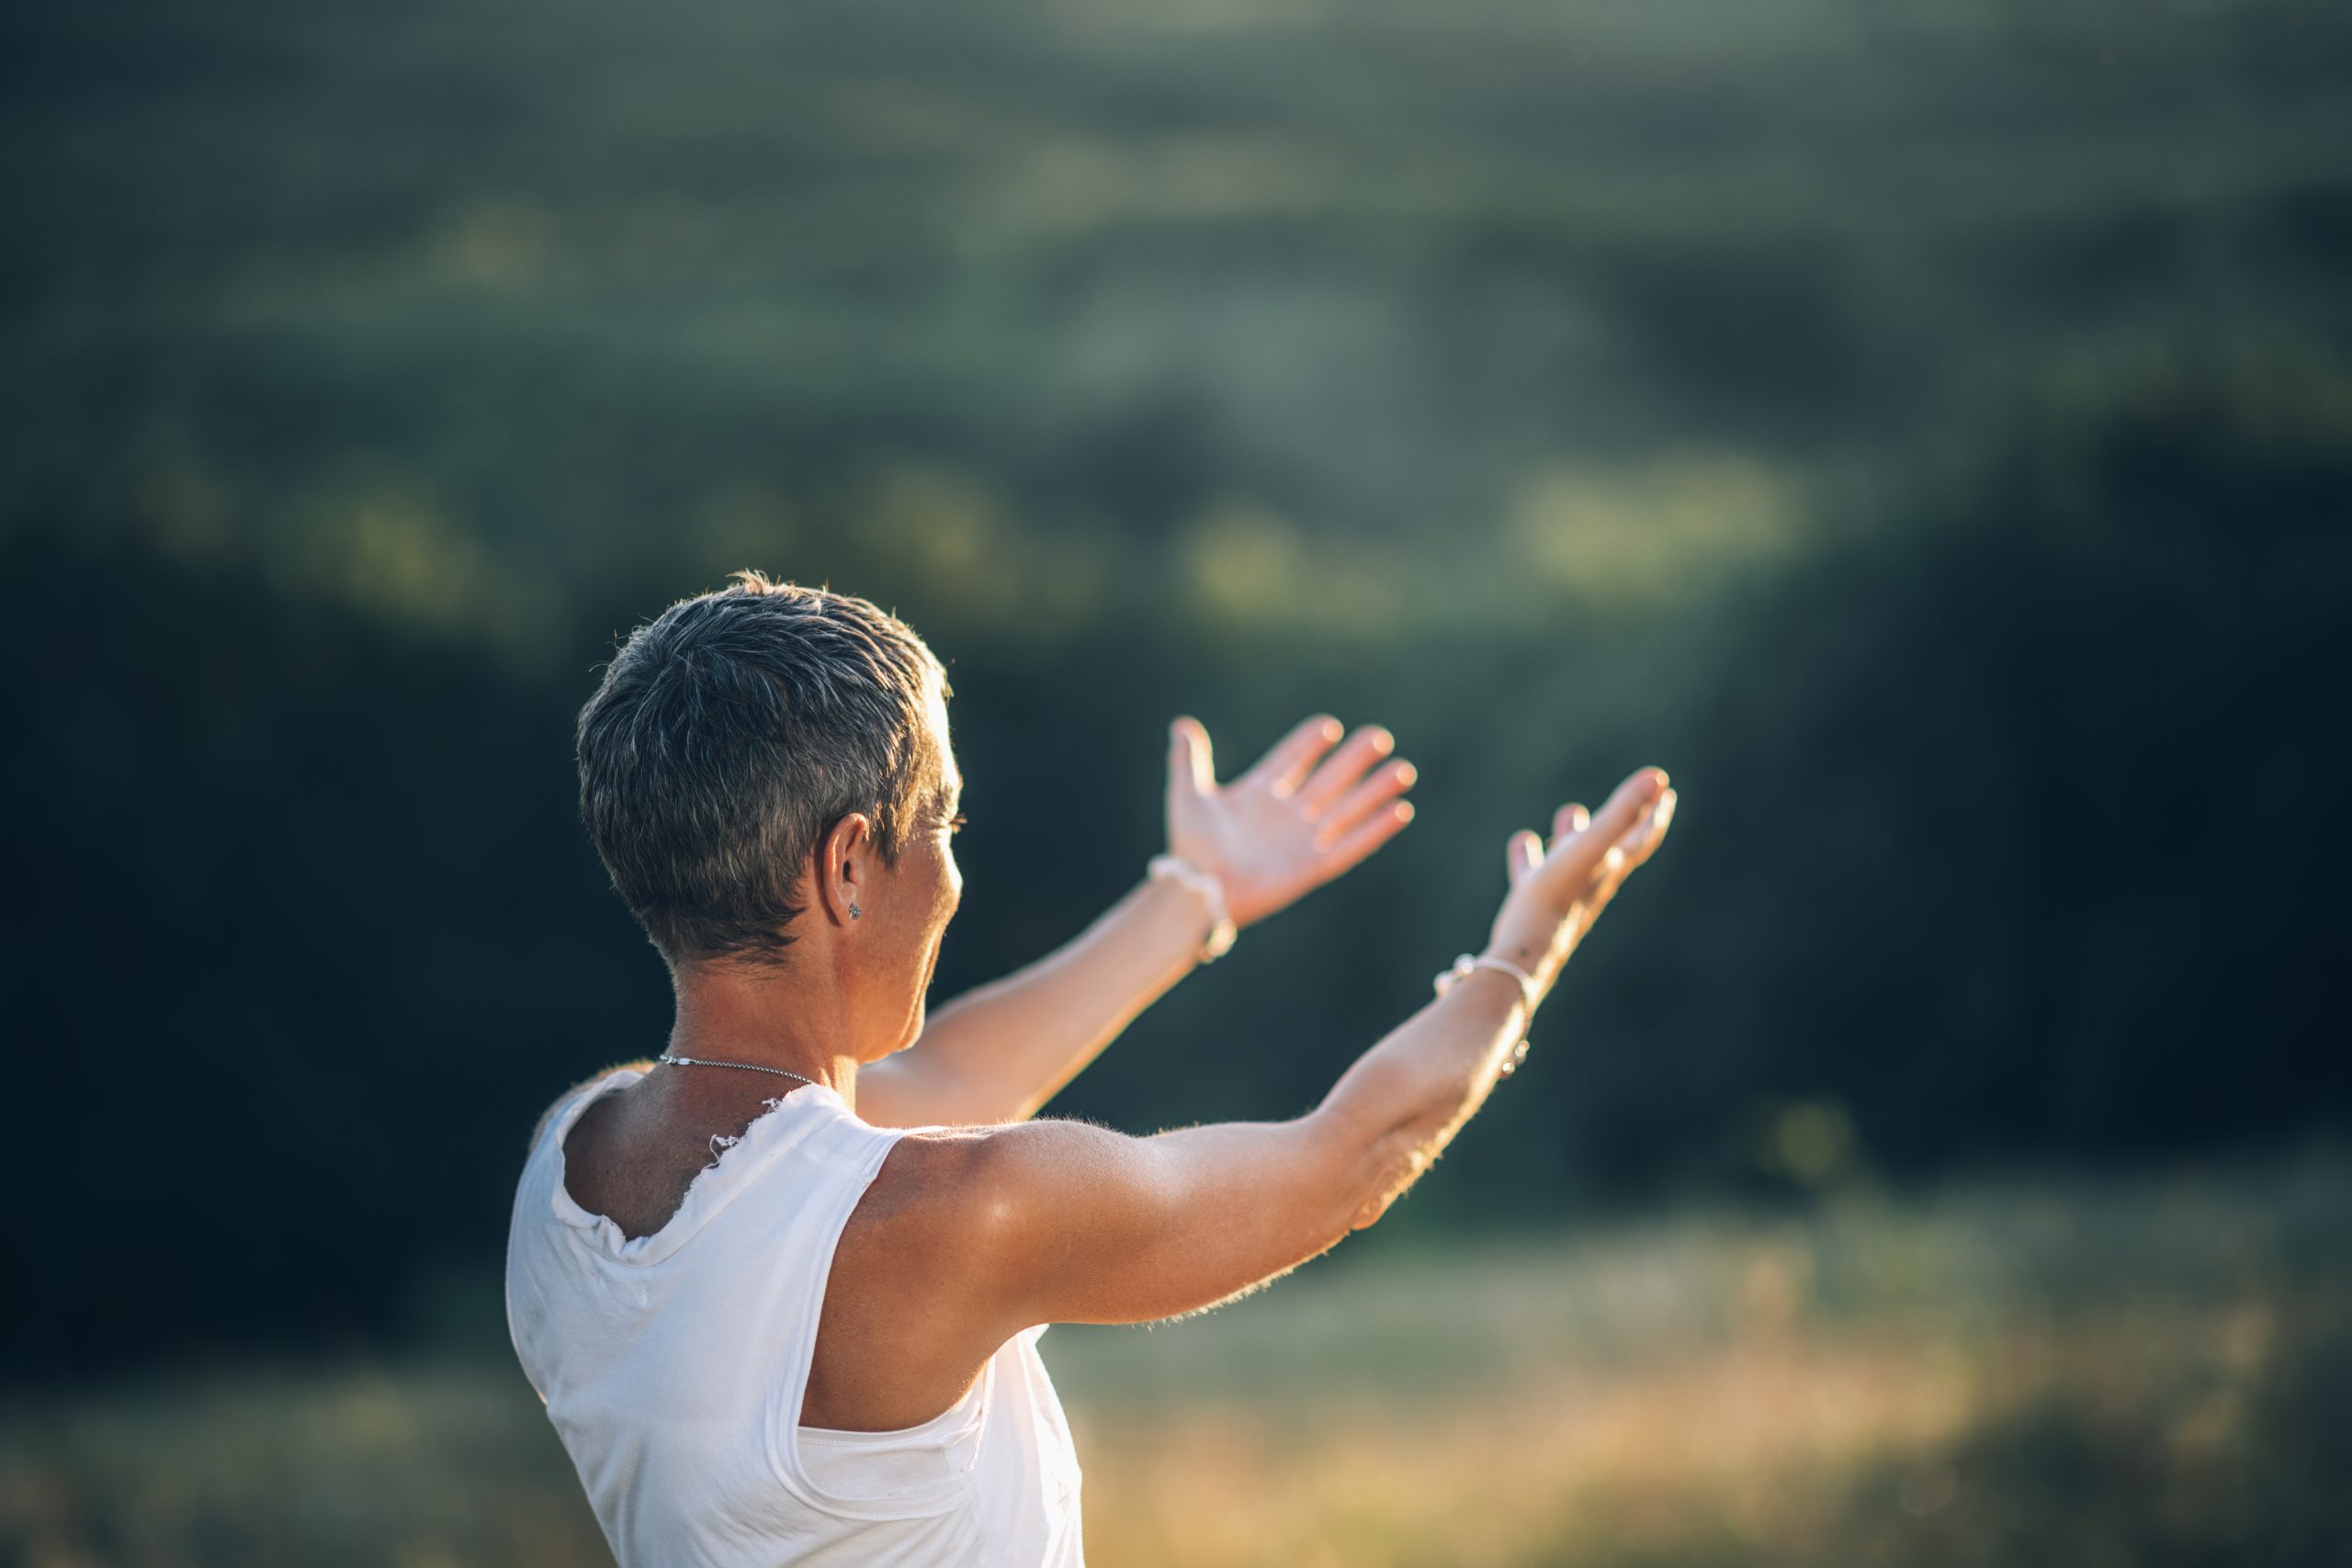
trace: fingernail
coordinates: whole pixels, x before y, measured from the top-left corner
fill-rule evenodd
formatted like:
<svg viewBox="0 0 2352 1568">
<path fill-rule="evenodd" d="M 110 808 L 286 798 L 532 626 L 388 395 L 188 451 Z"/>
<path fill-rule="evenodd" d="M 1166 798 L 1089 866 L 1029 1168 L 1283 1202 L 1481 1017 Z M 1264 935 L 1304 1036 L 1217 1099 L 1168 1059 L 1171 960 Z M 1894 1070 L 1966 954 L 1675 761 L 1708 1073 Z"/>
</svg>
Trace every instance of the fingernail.
<svg viewBox="0 0 2352 1568">
<path fill-rule="evenodd" d="M 1418 776 L 1417 770 L 1408 761 L 1398 765 L 1396 772 L 1396 777 L 1401 784 L 1408 786 L 1416 782 Z"/>
</svg>

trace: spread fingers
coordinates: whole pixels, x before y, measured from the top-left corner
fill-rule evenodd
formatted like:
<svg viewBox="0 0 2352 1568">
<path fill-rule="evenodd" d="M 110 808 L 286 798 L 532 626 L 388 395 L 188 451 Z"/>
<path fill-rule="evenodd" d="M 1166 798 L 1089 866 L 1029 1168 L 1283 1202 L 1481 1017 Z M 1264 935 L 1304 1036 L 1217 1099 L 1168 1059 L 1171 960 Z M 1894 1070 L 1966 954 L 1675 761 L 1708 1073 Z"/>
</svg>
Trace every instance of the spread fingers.
<svg viewBox="0 0 2352 1568">
<path fill-rule="evenodd" d="M 1326 840 L 1349 829 L 1410 788 L 1419 776 L 1413 763 L 1397 758 L 1382 766 L 1319 814 L 1317 839 Z"/>
<path fill-rule="evenodd" d="M 1308 776 L 1297 791 L 1297 801 L 1309 816 L 1321 817 L 1336 805 L 1352 802 L 1351 790 L 1370 769 L 1395 750 L 1394 736 L 1383 727 L 1374 725 L 1359 728 Z"/>
</svg>

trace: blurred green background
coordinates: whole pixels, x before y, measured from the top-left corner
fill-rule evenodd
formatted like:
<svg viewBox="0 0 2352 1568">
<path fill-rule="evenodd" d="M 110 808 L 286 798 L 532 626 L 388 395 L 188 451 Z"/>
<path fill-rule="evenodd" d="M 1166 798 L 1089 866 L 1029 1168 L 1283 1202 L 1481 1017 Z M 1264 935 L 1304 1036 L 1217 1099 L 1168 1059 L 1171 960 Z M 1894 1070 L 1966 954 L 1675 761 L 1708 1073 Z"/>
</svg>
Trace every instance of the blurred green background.
<svg viewBox="0 0 2352 1568">
<path fill-rule="evenodd" d="M 0 686 L 0 852 L 17 913 L 0 975 L 20 1283 L 0 1299 L 0 1556 L 40 1563 L 598 1562 L 603 1547 L 505 1345 L 494 1273 L 526 1131 L 565 1084 L 660 1045 L 669 993 L 575 821 L 569 727 L 618 632 L 741 566 L 865 595 L 908 618 L 948 663 L 971 823 L 940 998 L 1048 952 L 1132 883 L 1159 842 L 1167 720 L 1197 713 L 1232 772 L 1308 712 L 1387 725 L 1423 775 L 1405 835 L 1179 987 L 1053 1107 L 1132 1130 L 1303 1111 L 1491 919 L 1505 834 L 1655 761 L 1683 792 L 1675 839 L 1578 959 L 1526 1067 L 1384 1224 L 1265 1296 L 1152 1335 L 1057 1328 L 1045 1345 L 1080 1427 L 1093 1553 L 1104 1562 L 2323 1562 L 2352 1536 L 2340 1478 L 2352 1453 L 2352 1073 L 2339 1003 L 2352 564 L 2352 18 L 2321 5 L 1894 0 L 1012 5 L 153 4 L 18 6 L 2 22 L 0 570 L 21 675 Z"/>
</svg>

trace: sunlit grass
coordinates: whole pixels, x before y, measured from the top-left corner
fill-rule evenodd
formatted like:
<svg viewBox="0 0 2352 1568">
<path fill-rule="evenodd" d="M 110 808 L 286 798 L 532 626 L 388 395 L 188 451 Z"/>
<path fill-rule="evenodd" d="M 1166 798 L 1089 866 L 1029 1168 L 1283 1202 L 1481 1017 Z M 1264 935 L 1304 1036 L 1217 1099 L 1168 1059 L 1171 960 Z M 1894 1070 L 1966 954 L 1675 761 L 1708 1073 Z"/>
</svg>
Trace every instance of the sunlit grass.
<svg viewBox="0 0 2352 1568">
<path fill-rule="evenodd" d="M 1463 1251 L 1360 1269 L 1329 1268 L 1225 1316 L 1161 1331 L 1137 1344 L 1061 1329 L 1055 1363 L 1088 1461 L 1089 1542 L 1102 1562 L 1140 1564 L 2282 1561 L 2348 1522 L 2328 1466 L 2352 1438 L 2352 1244 L 2340 1238 L 2344 1175 L 2307 1171 L 2255 1186 L 2188 1180 L 2103 1190 L 1984 1189 L 1921 1207 L 1852 1200 L 1806 1220 L 1685 1219 L 1563 1244 Z"/>
<path fill-rule="evenodd" d="M 1339 1256 L 1219 1314 L 1145 1332 L 1060 1327 L 1045 1341 L 1085 1461 L 1090 1558 L 1102 1565 L 2314 1562 L 2352 1526 L 2341 1477 L 2352 1435 L 2352 1239 L 2344 1227 L 2352 1168 L 2333 1157 L 2261 1175 L 1976 1188 L 1922 1203 L 1849 1196 L 1804 1217 L 1697 1214 L 1570 1236 L 1497 1241 L 1413 1256 Z M 0 1557 L 38 1564 L 175 1563 L 597 1564 L 606 1559 L 559 1447 L 494 1343 L 415 1359 L 333 1370 L 248 1369 L 134 1383 L 81 1397 L 13 1400 L 0 1417 Z"/>
</svg>

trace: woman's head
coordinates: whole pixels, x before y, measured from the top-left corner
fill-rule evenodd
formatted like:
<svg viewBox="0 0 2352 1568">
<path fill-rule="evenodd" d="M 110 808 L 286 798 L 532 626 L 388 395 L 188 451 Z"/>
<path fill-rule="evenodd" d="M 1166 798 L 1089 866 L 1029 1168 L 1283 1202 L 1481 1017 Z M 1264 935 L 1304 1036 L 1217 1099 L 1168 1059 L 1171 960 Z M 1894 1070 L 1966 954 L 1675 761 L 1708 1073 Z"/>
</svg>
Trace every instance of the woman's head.
<svg viewBox="0 0 2352 1568">
<path fill-rule="evenodd" d="M 576 734 L 582 818 L 616 888 L 671 965 L 782 964 L 809 922 L 856 920 L 863 949 L 885 964 L 907 966 L 919 998 L 961 886 L 946 839 L 962 785 L 947 736 L 944 669 L 911 628 L 864 599 L 739 573 L 731 587 L 676 604 L 626 639 L 580 716 Z"/>
</svg>

